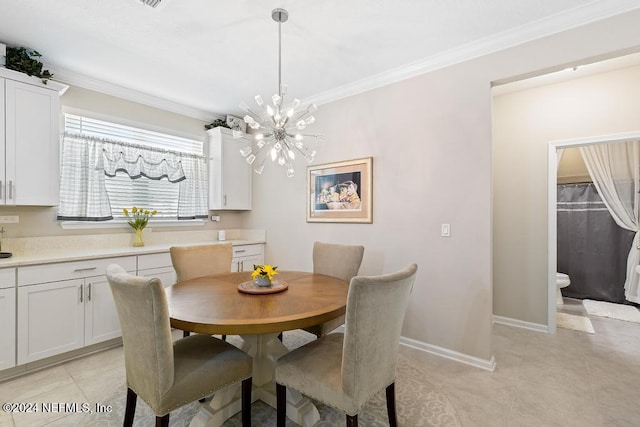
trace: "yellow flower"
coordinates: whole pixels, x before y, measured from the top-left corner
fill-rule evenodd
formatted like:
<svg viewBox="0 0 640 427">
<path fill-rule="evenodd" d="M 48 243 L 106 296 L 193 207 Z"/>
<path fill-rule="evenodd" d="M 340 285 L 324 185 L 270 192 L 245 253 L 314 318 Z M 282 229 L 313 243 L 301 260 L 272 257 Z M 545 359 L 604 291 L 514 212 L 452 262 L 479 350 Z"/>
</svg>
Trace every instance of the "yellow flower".
<svg viewBox="0 0 640 427">
<path fill-rule="evenodd" d="M 130 216 L 128 209 L 124 208 L 123 211 L 126 217 L 130 219 L 127 223 L 135 230 L 141 230 L 145 228 L 151 216 L 156 215 L 158 211 L 154 210 L 151 212 L 147 209 L 142 208 L 132 207 Z"/>
<path fill-rule="evenodd" d="M 251 275 L 254 280 L 257 276 L 265 276 L 269 278 L 269 280 L 273 280 L 273 276 L 277 275 L 279 273 L 275 270 L 279 267 L 276 266 L 274 267 L 270 265 L 254 265 L 254 270 Z"/>
</svg>

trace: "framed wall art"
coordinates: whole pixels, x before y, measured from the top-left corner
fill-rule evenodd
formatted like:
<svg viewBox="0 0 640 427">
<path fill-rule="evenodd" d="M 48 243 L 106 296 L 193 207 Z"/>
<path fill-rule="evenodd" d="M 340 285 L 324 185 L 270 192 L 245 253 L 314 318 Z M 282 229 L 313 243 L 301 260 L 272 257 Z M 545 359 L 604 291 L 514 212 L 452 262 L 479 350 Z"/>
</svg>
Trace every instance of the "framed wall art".
<svg viewBox="0 0 640 427">
<path fill-rule="evenodd" d="M 307 185 L 308 191 L 307 222 L 333 222 L 356 223 L 372 223 L 372 157 L 312 166 L 307 167 Z"/>
</svg>

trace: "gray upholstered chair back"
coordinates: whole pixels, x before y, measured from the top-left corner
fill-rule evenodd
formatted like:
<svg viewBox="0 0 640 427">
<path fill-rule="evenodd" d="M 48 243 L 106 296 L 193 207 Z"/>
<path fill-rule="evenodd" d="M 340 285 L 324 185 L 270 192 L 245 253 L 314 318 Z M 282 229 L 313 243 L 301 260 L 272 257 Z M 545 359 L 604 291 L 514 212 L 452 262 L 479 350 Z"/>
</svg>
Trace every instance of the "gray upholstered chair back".
<svg viewBox="0 0 640 427">
<path fill-rule="evenodd" d="M 211 275 L 227 273 L 231 272 L 231 266 L 233 254 L 232 244 L 229 242 L 222 244 L 215 244 L 191 246 L 177 246 L 169 248 L 173 266 L 177 274 L 177 278 L 178 282 L 200 277 Z"/>
<path fill-rule="evenodd" d="M 107 276 L 113 295 L 121 325 L 128 387 L 147 400 L 147 404 L 154 408 L 162 395 L 174 384 L 174 356 L 168 307 L 163 286 L 159 279 L 139 277 L 129 274 L 119 265 L 113 264 L 107 267 Z"/>
<path fill-rule="evenodd" d="M 348 281 L 357 275 L 363 258 L 364 247 L 359 245 L 344 245 L 315 242 L 313 249 L 313 272 L 327 275 Z"/>
<path fill-rule="evenodd" d="M 405 313 L 417 270 L 417 264 L 410 264 L 402 270 L 394 273 L 369 277 L 357 276 L 351 280 L 347 301 L 346 324 L 344 339 L 342 361 L 342 384 L 344 392 L 360 403 L 371 397 L 367 393 L 376 392 L 395 382 L 396 362 L 400 336 Z"/>
</svg>

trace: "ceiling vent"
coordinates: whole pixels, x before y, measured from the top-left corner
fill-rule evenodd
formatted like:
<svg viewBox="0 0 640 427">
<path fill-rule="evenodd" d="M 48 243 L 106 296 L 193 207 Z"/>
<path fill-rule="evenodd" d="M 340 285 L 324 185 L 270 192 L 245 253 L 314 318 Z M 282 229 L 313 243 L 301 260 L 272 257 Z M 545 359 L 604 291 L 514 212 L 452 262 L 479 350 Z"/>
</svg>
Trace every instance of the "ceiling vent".
<svg viewBox="0 0 640 427">
<path fill-rule="evenodd" d="M 154 8 L 158 7 L 160 4 L 162 0 L 139 0 L 144 4 L 150 6 Z"/>
</svg>

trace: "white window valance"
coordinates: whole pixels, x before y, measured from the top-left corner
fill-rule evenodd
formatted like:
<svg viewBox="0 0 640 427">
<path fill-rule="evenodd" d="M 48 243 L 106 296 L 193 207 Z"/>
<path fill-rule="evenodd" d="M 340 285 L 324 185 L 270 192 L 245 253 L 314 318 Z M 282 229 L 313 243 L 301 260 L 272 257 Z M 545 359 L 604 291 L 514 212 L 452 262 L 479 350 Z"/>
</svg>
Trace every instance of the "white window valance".
<svg viewBox="0 0 640 427">
<path fill-rule="evenodd" d="M 158 180 L 163 178 L 167 178 L 169 182 L 177 183 L 186 179 L 185 173 L 182 166 L 180 153 L 163 150 L 154 150 L 134 145 L 107 141 L 103 141 L 104 165 L 104 172 L 107 176 L 115 177 L 117 172 L 124 172 L 132 179 L 136 179 L 143 176 L 152 179 Z"/>
</svg>

